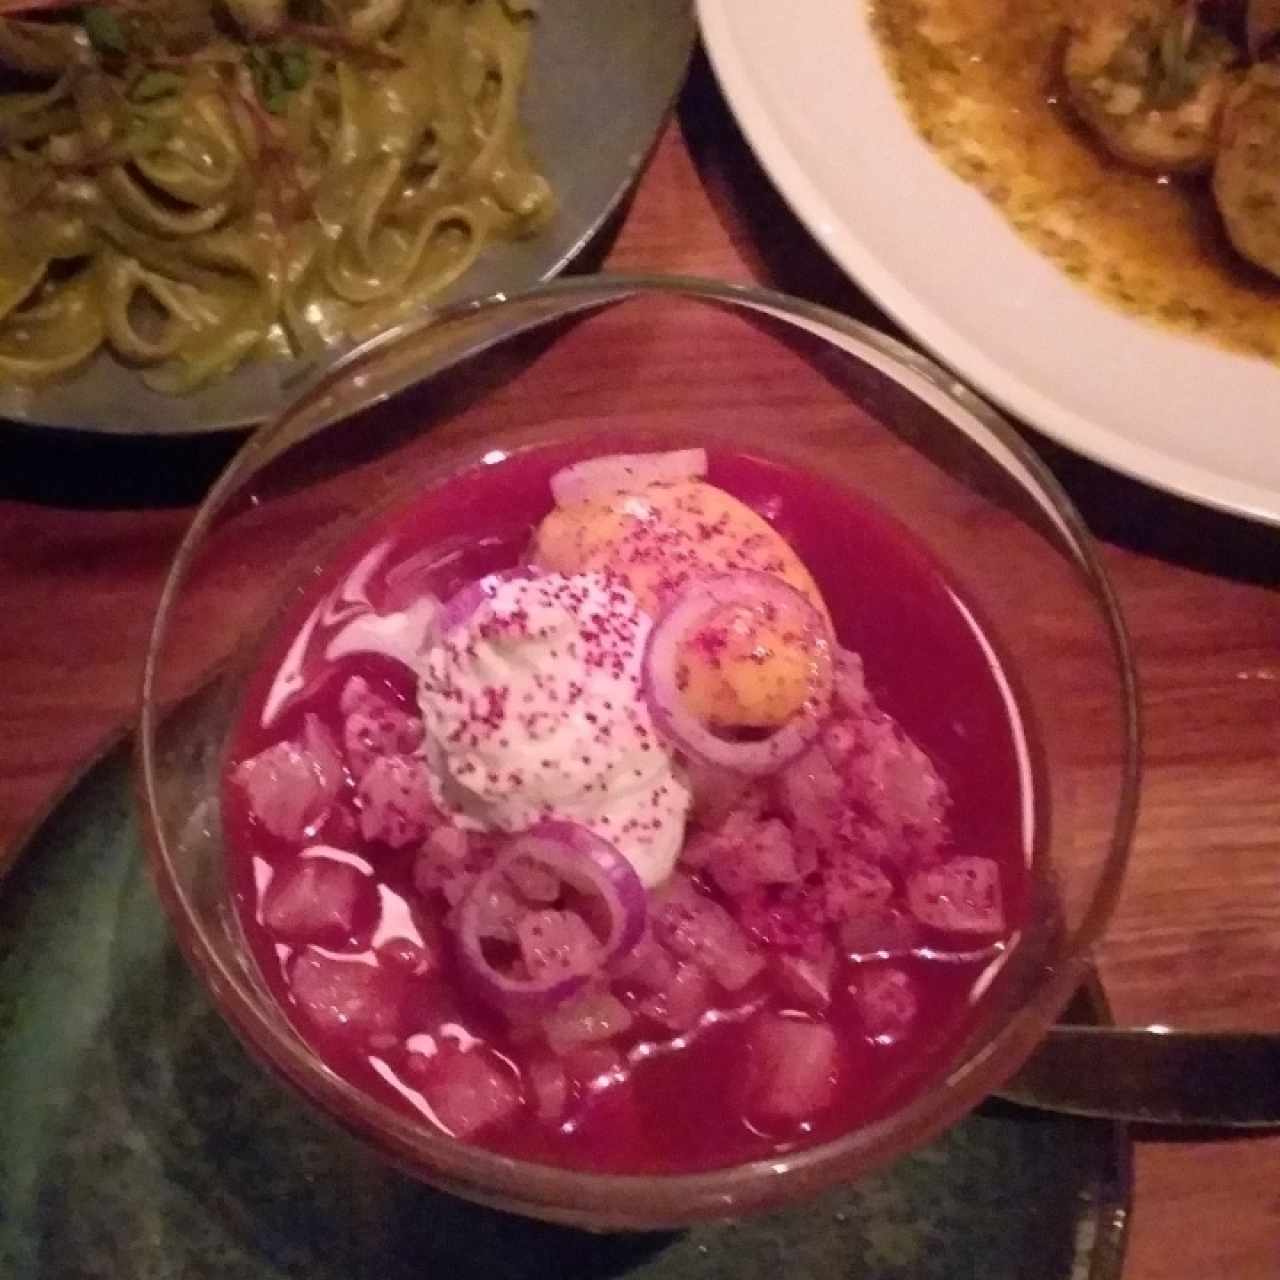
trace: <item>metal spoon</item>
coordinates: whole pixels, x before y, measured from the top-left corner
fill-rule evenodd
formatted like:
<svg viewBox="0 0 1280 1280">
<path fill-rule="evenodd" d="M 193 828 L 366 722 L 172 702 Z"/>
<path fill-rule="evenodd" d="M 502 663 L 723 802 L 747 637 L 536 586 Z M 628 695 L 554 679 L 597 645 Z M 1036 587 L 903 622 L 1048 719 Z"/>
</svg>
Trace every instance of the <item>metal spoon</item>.
<svg viewBox="0 0 1280 1280">
<path fill-rule="evenodd" d="M 1060 1025 L 1053 1027 L 1032 1058 L 1000 1092 L 1000 1097 L 1031 1107 L 1083 1116 L 1164 1125 L 1211 1128 L 1258 1129 L 1280 1126 L 1280 1033 L 1250 1032 L 1187 1032 L 1160 1026 L 1130 1028 Z"/>
</svg>

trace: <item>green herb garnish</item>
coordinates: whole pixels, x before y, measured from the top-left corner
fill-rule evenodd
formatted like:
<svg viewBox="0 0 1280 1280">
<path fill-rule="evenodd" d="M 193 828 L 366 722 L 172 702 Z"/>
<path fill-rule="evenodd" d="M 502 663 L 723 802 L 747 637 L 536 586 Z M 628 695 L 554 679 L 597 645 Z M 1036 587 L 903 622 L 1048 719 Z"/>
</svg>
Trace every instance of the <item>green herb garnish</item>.
<svg viewBox="0 0 1280 1280">
<path fill-rule="evenodd" d="M 124 31 L 116 15 L 106 7 L 94 5 L 85 8 L 81 19 L 83 28 L 94 49 L 101 54 L 122 56 L 128 52 L 128 46 Z"/>
<path fill-rule="evenodd" d="M 291 91 L 296 91 L 305 86 L 310 77 L 310 66 L 307 50 L 300 48 L 283 48 L 279 54 L 279 63 L 284 86 Z"/>
<path fill-rule="evenodd" d="M 311 70 L 308 53 L 305 48 L 293 45 L 259 46 L 251 47 L 245 57 L 251 72 L 258 95 L 264 107 L 273 114 L 282 114 L 287 106 L 287 95 L 304 87 L 310 78 Z"/>
</svg>

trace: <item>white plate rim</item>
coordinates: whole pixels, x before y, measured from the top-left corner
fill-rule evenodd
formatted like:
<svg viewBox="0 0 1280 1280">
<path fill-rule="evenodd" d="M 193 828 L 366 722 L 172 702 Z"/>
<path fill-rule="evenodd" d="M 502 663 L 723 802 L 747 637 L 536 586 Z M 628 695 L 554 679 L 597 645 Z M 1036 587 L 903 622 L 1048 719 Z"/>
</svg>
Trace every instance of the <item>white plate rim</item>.
<svg viewBox="0 0 1280 1280">
<path fill-rule="evenodd" d="M 1003 367 L 900 280 L 892 265 L 875 255 L 791 148 L 766 104 L 754 88 L 751 65 L 739 41 L 740 19 L 752 0 L 696 0 L 703 42 L 724 95 L 758 159 L 797 217 L 837 264 L 860 285 L 907 331 L 944 364 L 1024 423 L 1071 449 L 1120 472 L 1200 504 L 1267 523 L 1280 525 L 1280 488 L 1249 483 L 1142 444 L 1079 413 L 1061 399 Z M 836 0 L 856 25 L 862 8 L 857 0 Z M 1017 252 L 1035 254 L 1010 227 L 1008 235 Z M 802 12 L 794 12 L 796 22 L 804 21 Z"/>
</svg>

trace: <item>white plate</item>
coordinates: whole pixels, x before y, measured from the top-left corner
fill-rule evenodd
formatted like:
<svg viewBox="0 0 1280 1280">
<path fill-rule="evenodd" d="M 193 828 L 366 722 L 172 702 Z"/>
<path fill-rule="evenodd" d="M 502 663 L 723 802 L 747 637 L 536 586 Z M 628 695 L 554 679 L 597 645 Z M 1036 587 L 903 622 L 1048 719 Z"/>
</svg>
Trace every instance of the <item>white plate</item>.
<svg viewBox="0 0 1280 1280">
<path fill-rule="evenodd" d="M 861 0 L 698 0 L 704 40 L 721 85 L 751 145 L 795 212 L 845 271 L 940 359 L 1013 414 L 1062 443 L 1121 471 L 1205 504 L 1280 525 L 1280 367 L 1163 331 L 1099 303 L 1024 243 L 987 199 L 952 174 L 917 135 L 896 98 Z"/>
</svg>

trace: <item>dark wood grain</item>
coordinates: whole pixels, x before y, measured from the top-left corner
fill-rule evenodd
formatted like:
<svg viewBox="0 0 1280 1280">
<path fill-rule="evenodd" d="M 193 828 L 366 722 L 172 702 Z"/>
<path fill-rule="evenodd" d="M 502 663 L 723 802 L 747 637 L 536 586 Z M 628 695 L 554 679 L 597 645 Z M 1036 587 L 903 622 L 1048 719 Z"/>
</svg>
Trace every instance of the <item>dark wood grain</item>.
<svg viewBox="0 0 1280 1280">
<path fill-rule="evenodd" d="M 1036 443 L 1098 533 L 1129 624 L 1140 668 L 1147 739 L 1142 813 L 1127 888 L 1098 961 L 1118 1015 L 1125 1022 L 1161 1021 L 1203 1027 L 1280 1027 L 1280 535 L 1164 496 L 1042 442 Z M 132 713 L 145 638 L 164 569 L 196 498 L 237 443 L 226 436 L 198 443 L 99 441 L 0 426 L 0 850 L 18 840 L 77 765 Z M 772 284 L 876 321 L 876 310 L 828 261 L 786 209 L 749 153 L 705 69 L 700 64 L 636 194 L 599 253 L 608 269 L 677 272 Z M 1138 1143 L 1136 1200 L 1126 1280 L 1272 1280 L 1280 1276 L 1280 1137 L 1179 1140 L 1174 1134 L 1142 1134 Z"/>
</svg>

